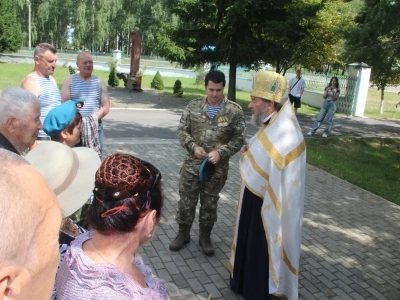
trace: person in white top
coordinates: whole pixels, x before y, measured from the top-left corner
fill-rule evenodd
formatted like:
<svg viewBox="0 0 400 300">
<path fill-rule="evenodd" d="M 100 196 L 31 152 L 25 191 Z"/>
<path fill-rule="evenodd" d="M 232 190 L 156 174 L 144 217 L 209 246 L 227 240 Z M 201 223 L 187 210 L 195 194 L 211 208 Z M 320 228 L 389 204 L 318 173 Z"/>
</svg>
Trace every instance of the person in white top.
<svg viewBox="0 0 400 300">
<path fill-rule="evenodd" d="M 289 82 L 288 93 L 289 98 L 291 103 L 294 104 L 294 110 L 297 115 L 297 109 L 301 107 L 301 97 L 303 93 L 306 86 L 305 80 L 301 77 L 301 70 L 296 70 L 296 77 L 291 78 Z"/>
</svg>

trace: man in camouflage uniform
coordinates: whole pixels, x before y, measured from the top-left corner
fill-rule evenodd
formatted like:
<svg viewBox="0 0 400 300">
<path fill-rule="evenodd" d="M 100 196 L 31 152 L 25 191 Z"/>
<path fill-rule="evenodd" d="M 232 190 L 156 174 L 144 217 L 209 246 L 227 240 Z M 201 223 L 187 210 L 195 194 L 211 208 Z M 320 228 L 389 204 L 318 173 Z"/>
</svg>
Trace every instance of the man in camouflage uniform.
<svg viewBox="0 0 400 300">
<path fill-rule="evenodd" d="M 177 251 L 190 241 L 190 231 L 195 215 L 195 211 L 199 196 L 201 205 L 199 217 L 200 229 L 199 242 L 204 253 L 210 256 L 214 254 L 214 249 L 210 237 L 213 226 L 217 219 L 217 203 L 219 199 L 219 194 L 223 187 L 227 178 L 229 166 L 229 158 L 239 151 L 244 144 L 245 121 L 243 112 L 240 106 L 224 97 L 223 93 L 225 85 L 225 75 L 219 71 L 210 71 L 205 78 L 206 97 L 192 100 L 187 106 L 181 118 L 177 133 L 180 143 L 188 152 L 182 167 L 179 185 L 180 198 L 177 216 L 179 227 L 178 235 L 170 245 L 170 250 Z M 200 181 L 198 175 L 199 166 L 207 156 L 210 162 L 215 165 L 215 172 L 211 180 L 204 182 Z"/>
</svg>

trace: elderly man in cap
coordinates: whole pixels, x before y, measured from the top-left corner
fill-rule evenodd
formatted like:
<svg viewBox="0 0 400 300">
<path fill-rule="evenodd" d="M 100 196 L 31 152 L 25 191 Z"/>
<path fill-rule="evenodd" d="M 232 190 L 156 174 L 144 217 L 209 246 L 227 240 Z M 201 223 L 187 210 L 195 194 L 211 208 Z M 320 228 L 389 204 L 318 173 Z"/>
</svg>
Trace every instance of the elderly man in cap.
<svg viewBox="0 0 400 300">
<path fill-rule="evenodd" d="M 40 118 L 40 103 L 37 97 L 28 91 L 14 86 L 3 91 L 0 97 L 0 147 L 20 155 L 22 155 L 24 151 L 34 144 L 42 125 Z"/>
<path fill-rule="evenodd" d="M 49 299 L 55 279 L 59 259 L 58 242 L 59 229 L 61 224 L 61 211 L 55 195 L 50 189 L 40 174 L 22 157 L 4 149 L 0 149 L 0 211 L 4 213 L 0 219 L 0 233 L 1 237 L 0 248 L 0 299 L 16 299 L 20 300 L 43 299 Z"/>
<path fill-rule="evenodd" d="M 258 300 L 271 299 L 273 294 L 279 296 L 284 295 L 290 299 L 298 299 L 298 282 L 301 236 L 301 228 L 304 202 L 306 161 L 305 144 L 302 133 L 289 101 L 281 106 L 280 102 L 287 85 L 285 78 L 279 74 L 269 71 L 260 71 L 255 75 L 249 108 L 252 112 L 252 122 L 261 127 L 259 130 L 241 150 L 240 171 L 242 179 L 242 185 L 238 208 L 238 212 L 229 266 L 231 277 L 231 288 L 237 293 L 242 295 L 247 299 Z"/>
<path fill-rule="evenodd" d="M 190 231 L 195 215 L 196 206 L 200 197 L 201 206 L 199 216 L 200 229 L 199 240 L 203 253 L 209 256 L 214 255 L 214 248 L 211 241 L 210 236 L 214 224 L 217 220 L 217 206 L 220 192 L 224 186 L 228 173 L 230 157 L 239 151 L 244 142 L 245 121 L 242 109 L 239 105 L 225 98 L 223 94 L 225 83 L 225 75 L 219 71 L 210 71 L 205 78 L 206 97 L 195 99 L 190 102 L 183 113 L 178 128 L 178 138 L 182 146 L 188 151 L 181 170 L 179 186 L 180 200 L 176 219 L 179 225 L 179 231 L 176 238 L 170 243 L 170 250 L 177 251 L 190 241 Z M 215 171 L 213 177 L 208 181 L 201 181 L 199 177 L 199 169 L 204 159 L 215 165 Z"/>
</svg>

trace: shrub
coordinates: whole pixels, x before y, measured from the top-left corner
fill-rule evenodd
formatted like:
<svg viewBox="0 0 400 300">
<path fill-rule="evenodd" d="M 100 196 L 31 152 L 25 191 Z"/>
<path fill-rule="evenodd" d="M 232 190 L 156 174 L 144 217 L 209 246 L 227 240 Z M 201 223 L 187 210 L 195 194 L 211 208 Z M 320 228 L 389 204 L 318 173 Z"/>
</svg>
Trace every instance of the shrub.
<svg viewBox="0 0 400 300">
<path fill-rule="evenodd" d="M 180 80 L 176 80 L 174 84 L 173 91 L 174 95 L 176 95 L 178 97 L 182 97 L 183 93 L 183 91 L 182 84 Z"/>
<path fill-rule="evenodd" d="M 110 71 L 108 79 L 108 85 L 111 87 L 118 87 L 119 83 L 119 79 L 117 75 L 117 61 L 114 60 L 110 62 Z"/>
<path fill-rule="evenodd" d="M 163 80 L 161 75 L 158 70 L 154 77 L 151 83 L 151 88 L 157 89 L 158 90 L 162 90 L 164 89 L 164 85 Z"/>
</svg>

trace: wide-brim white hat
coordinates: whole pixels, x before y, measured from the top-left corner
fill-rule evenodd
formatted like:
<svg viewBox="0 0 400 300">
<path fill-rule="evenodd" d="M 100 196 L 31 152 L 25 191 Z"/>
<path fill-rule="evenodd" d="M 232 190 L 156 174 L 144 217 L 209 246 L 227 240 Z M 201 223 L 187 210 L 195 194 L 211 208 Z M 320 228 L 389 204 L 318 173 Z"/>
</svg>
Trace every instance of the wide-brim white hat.
<svg viewBox="0 0 400 300">
<path fill-rule="evenodd" d="M 35 169 L 39 171 L 42 175 L 51 189 L 53 190 L 57 197 L 62 211 L 63 217 L 68 217 L 82 207 L 82 206 L 90 197 L 94 187 L 95 178 L 95 174 L 101 163 L 99 156 L 92 148 L 80 147 L 71 148 L 58 142 L 51 141 L 47 141 L 39 144 L 26 155 L 26 158 Z"/>
</svg>

